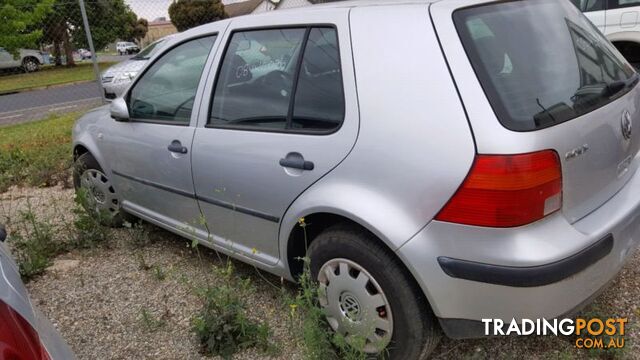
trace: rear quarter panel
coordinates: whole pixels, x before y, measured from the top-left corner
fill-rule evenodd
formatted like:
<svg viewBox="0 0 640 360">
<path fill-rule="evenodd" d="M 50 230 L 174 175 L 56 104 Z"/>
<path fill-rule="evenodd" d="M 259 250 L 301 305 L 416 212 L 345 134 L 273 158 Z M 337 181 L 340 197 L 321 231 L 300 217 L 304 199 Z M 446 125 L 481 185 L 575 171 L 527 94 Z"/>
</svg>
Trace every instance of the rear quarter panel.
<svg viewBox="0 0 640 360">
<path fill-rule="evenodd" d="M 352 151 L 342 163 L 299 197 L 292 205 L 284 217 L 280 233 L 281 253 L 285 254 L 288 237 L 298 218 L 316 212 L 327 212 L 345 216 L 363 225 L 384 241 L 390 248 L 395 250 L 414 235 L 432 219 L 450 198 L 464 179 L 474 159 L 475 149 L 471 132 L 462 106 L 442 55 L 428 14 L 428 5 L 378 6 L 354 8 L 349 13 L 360 114 L 360 127 L 357 141 Z"/>
</svg>

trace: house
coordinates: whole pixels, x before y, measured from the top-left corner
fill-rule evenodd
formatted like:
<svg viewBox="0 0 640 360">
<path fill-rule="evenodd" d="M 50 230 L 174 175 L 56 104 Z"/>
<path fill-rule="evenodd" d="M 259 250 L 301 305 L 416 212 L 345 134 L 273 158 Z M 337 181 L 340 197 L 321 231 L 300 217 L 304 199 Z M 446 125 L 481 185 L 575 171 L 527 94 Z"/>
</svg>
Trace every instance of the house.
<svg viewBox="0 0 640 360">
<path fill-rule="evenodd" d="M 231 3 L 225 4 L 225 10 L 229 17 L 235 17 L 249 14 L 253 13 L 258 6 L 264 1 L 262 0 L 250 0 L 246 1 L 242 1 Z"/>
<path fill-rule="evenodd" d="M 176 27 L 168 20 L 164 17 L 160 17 L 148 23 L 148 29 L 147 33 L 144 38 L 140 42 L 140 47 L 143 48 L 155 41 L 166 36 L 177 32 Z"/>
<path fill-rule="evenodd" d="M 253 14 L 269 11 L 281 9 L 299 7 L 322 3 L 330 2 L 339 0 L 261 0 L 259 5 L 253 10 Z"/>
</svg>

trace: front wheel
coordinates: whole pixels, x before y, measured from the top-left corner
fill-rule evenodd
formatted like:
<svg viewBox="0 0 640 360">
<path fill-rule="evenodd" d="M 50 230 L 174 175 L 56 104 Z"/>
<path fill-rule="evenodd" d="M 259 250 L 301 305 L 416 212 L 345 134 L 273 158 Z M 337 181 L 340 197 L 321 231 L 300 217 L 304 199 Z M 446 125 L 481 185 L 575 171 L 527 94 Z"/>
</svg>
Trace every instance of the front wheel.
<svg viewBox="0 0 640 360">
<path fill-rule="evenodd" d="M 308 253 L 311 263 L 311 276 L 319 282 L 319 304 L 324 309 L 328 323 L 333 330 L 343 335 L 349 344 L 356 344 L 365 353 L 395 360 L 423 359 L 431 353 L 440 339 L 440 329 L 424 295 L 408 272 L 394 255 L 367 231 L 353 226 L 339 225 L 325 230 L 311 243 Z"/>
<path fill-rule="evenodd" d="M 77 195 L 84 197 L 79 201 L 85 209 L 92 214 L 99 217 L 101 223 L 104 225 L 117 227 L 123 225 L 123 213 L 120 207 L 120 200 L 111 181 L 91 154 L 85 153 L 76 160 L 74 167 L 73 180 Z"/>
<path fill-rule="evenodd" d="M 34 72 L 38 70 L 39 68 L 39 62 L 36 60 L 32 58 L 25 58 L 23 62 L 23 68 L 25 72 Z"/>
</svg>

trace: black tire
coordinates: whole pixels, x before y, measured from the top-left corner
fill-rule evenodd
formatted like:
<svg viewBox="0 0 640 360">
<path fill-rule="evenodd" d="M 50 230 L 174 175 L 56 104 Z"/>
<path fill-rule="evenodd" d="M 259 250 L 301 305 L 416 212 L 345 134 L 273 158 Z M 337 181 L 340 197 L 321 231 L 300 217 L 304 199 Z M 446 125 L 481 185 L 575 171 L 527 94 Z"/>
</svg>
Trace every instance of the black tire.
<svg viewBox="0 0 640 360">
<path fill-rule="evenodd" d="M 329 228 L 313 240 L 308 250 L 308 255 L 311 261 L 310 268 L 313 279 L 318 279 L 318 275 L 322 265 L 332 259 L 343 258 L 357 263 L 373 276 L 387 296 L 393 316 L 393 331 L 391 343 L 378 357 L 396 360 L 405 360 L 424 359 L 434 350 L 441 338 L 441 330 L 426 298 L 410 274 L 392 252 L 370 233 L 358 227 L 346 224 L 341 224 Z"/>
<path fill-rule="evenodd" d="M 95 158 L 89 153 L 85 153 L 77 158 L 74 165 L 73 176 L 73 183 L 76 191 L 82 187 L 81 182 L 81 175 L 88 170 L 97 170 L 104 174 L 104 172 Z M 118 210 L 108 212 L 111 215 L 107 217 L 101 217 L 100 219 L 103 225 L 113 227 L 121 227 L 124 223 L 125 220 L 131 222 L 134 220 L 133 216 L 126 213 L 119 207 L 119 199 L 117 204 L 113 204 L 113 208 Z M 110 188 L 114 196 L 116 191 L 111 186 Z M 89 211 L 94 214 L 96 211 Z M 93 209 L 86 209 L 89 210 L 95 210 Z"/>
<path fill-rule="evenodd" d="M 29 57 L 24 59 L 23 62 L 22 66 L 25 72 L 29 73 L 30 72 L 35 72 L 39 70 L 40 63 L 39 63 L 37 59 Z"/>
</svg>

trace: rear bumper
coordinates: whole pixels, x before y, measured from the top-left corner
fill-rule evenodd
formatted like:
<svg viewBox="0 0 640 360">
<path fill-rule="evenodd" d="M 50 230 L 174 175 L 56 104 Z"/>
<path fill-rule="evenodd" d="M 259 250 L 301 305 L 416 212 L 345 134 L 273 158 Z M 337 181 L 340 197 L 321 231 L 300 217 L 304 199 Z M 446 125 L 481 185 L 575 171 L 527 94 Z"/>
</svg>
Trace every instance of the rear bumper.
<svg viewBox="0 0 640 360">
<path fill-rule="evenodd" d="M 612 234 L 607 234 L 605 237 L 583 250 L 564 259 L 548 264 L 524 267 L 494 265 L 444 257 L 438 257 L 438 262 L 445 273 L 451 277 L 461 279 L 476 281 L 491 284 L 518 287 L 536 287 L 551 284 L 565 279 L 583 270 L 609 254 L 613 248 L 614 240 Z"/>
<path fill-rule="evenodd" d="M 636 173 L 623 189 L 598 209 L 578 222 L 571 224 L 559 213 L 530 225 L 511 229 L 498 229 L 467 226 L 433 221 L 399 249 L 398 253 L 415 277 L 429 300 L 434 312 L 439 317 L 448 336 L 458 338 L 474 337 L 482 334 L 471 331 L 475 323 L 487 318 L 496 318 L 504 321 L 559 317 L 572 312 L 589 302 L 613 279 L 640 241 L 640 174 Z"/>
</svg>

